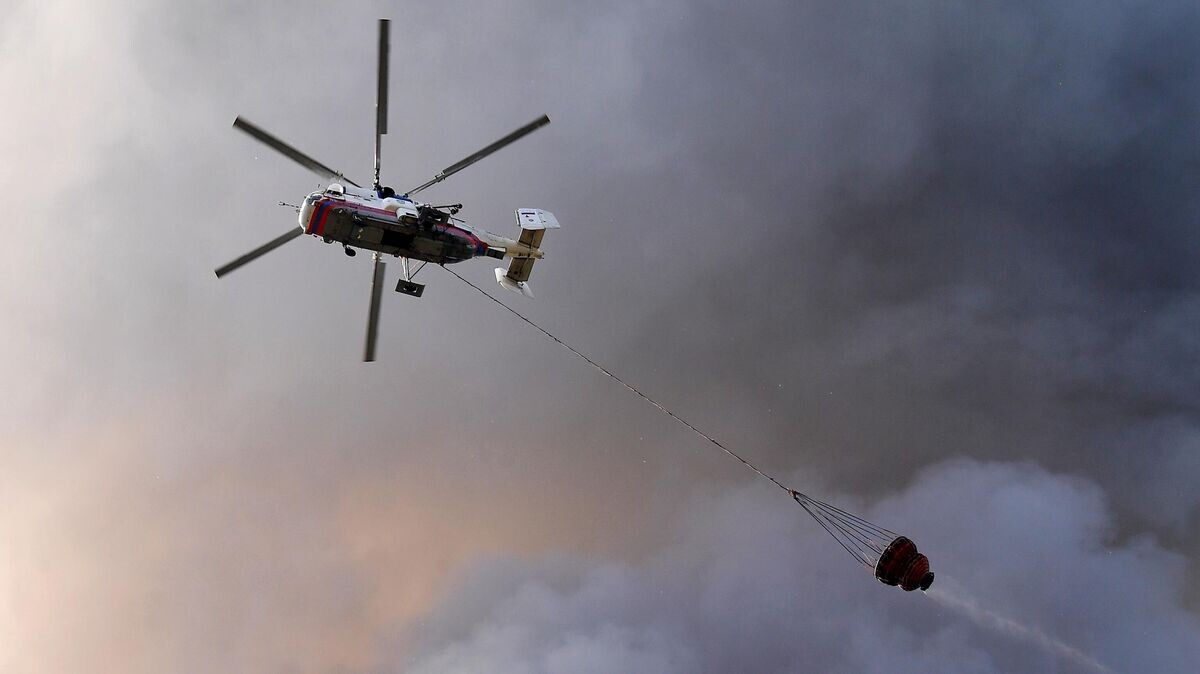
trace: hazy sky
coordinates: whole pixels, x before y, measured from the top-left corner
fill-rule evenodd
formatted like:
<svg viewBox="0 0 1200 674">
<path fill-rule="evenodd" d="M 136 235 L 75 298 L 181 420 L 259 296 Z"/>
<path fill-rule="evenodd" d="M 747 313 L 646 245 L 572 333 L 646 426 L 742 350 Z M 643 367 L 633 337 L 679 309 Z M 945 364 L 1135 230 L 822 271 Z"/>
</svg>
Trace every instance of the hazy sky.
<svg viewBox="0 0 1200 674">
<path fill-rule="evenodd" d="M 838 2 L 437 3 L 7 2 L 0 28 L 0 180 L 10 195 L 0 259 L 0 672 L 375 674 L 386 672 L 856 672 L 1193 671 L 1200 660 L 1200 226 L 1200 8 L 1193 2 Z M 318 185 L 311 175 L 229 127 L 240 113 L 362 183 L 371 176 L 377 17 L 392 17 L 391 121 L 384 148 L 384 182 L 402 190 L 544 112 L 553 124 L 421 196 L 463 204 L 470 223 L 512 236 L 516 207 L 546 207 L 561 220 L 531 278 L 538 299 L 500 297 L 794 485 L 911 535 L 932 560 L 943 599 L 882 587 L 783 495 L 435 267 L 422 272 L 423 299 L 385 294 L 377 364 L 360 363 L 371 263 L 305 237 L 218 282 L 211 269 L 294 226 L 293 203 Z M 455 269 L 496 293 L 491 264 L 475 260 Z M 974 603 L 976 621 L 948 601 Z"/>
</svg>

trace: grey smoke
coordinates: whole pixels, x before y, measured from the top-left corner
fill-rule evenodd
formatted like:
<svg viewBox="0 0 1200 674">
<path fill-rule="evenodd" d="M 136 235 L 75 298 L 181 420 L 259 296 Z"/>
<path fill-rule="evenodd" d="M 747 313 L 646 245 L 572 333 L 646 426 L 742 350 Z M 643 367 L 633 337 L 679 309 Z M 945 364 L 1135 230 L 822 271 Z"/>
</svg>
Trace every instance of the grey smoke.
<svg viewBox="0 0 1200 674">
<path fill-rule="evenodd" d="M 893 672 L 1149 671 L 1184 674 L 1200 660 L 1200 621 L 1181 605 L 1185 560 L 1148 537 L 1114 540 L 1110 509 L 1094 482 L 1049 472 L 1032 465 L 955 460 L 927 468 L 907 487 L 865 510 L 875 522 L 910 522 L 909 531 L 949 583 L 939 594 L 959 598 L 951 610 L 920 595 L 883 586 L 836 548 L 811 520 L 757 483 L 693 499 L 670 544 L 643 563 L 618 564 L 574 556 L 498 559 L 479 563 L 462 573 L 441 604 L 411 637 L 400 665 L 394 662 L 387 671 L 430 672 L 504 671 L 533 673 L 627 671 L 686 672 L 782 671 Z M 972 503 L 970 508 L 946 507 L 955 503 Z"/>
<path fill-rule="evenodd" d="M 311 177 L 228 129 L 241 113 L 357 178 L 370 171 L 375 18 L 394 18 L 394 117 L 385 149 L 385 178 L 408 186 L 539 113 L 555 123 L 429 195 L 466 203 L 470 222 L 510 233 L 513 207 L 546 206 L 564 221 L 522 310 L 773 473 L 806 467 L 794 484 L 845 504 L 915 538 L 990 611 L 1037 629 L 1119 671 L 1167 671 L 1195 657 L 1197 521 L 1200 285 L 1197 8 L 1194 2 L 839 3 L 835 2 L 439 3 L 435 4 L 21 2 L 5 14 L 0 40 L 0 174 L 10 191 L 9 244 L 0 248 L 3 534 L 13 556 L 0 581 L 5 664 L 19 671 L 360 671 L 439 594 L 445 573 L 485 552 L 537 557 L 476 570 L 478 582 L 430 615 L 430 630 L 391 663 L 490 653 L 470 636 L 505 605 L 524 636 L 494 638 L 517 665 L 548 655 L 639 668 L 885 668 L 896 654 L 913 669 L 1038 671 L 1069 664 L 870 581 L 788 501 L 768 491 L 727 492 L 744 472 L 453 283 L 434 279 L 423 302 L 386 302 L 379 368 L 358 368 L 369 269 L 314 241 L 300 241 L 218 283 L 211 269 L 291 226 L 292 214 L 273 205 L 313 189 Z M 924 476 L 895 506 L 868 507 L 928 466 L 962 455 L 984 461 L 972 489 Z M 528 586 L 547 613 L 539 622 L 517 609 L 513 589 Z M 488 264 L 458 268 L 490 286 Z"/>
</svg>

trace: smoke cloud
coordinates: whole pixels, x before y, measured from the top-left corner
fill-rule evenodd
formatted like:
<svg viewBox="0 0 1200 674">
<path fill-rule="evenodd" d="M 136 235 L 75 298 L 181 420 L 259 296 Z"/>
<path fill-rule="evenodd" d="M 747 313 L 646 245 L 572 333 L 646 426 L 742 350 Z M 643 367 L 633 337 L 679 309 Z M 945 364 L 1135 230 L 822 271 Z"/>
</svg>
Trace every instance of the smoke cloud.
<svg viewBox="0 0 1200 674">
<path fill-rule="evenodd" d="M 918 597 L 878 586 L 777 490 L 744 485 L 746 472 L 433 268 L 424 299 L 385 298 L 376 367 L 359 364 L 371 262 L 304 238 L 217 282 L 212 269 L 295 225 L 290 203 L 315 187 L 313 177 L 228 127 L 240 113 L 357 180 L 371 173 L 376 18 L 393 17 L 391 132 L 384 141 L 384 181 L 402 190 L 545 111 L 554 124 L 428 192 L 431 199 L 465 203 L 469 222 L 511 235 L 513 208 L 544 206 L 562 220 L 533 279 L 539 299 L 519 309 L 773 474 L 805 467 L 793 484 L 911 536 L 975 606 L 1118 671 L 1177 671 L 1195 661 L 1200 463 L 1200 197 L 1199 9 L 1193 0 L 933 3 L 662 0 L 622 3 L 448 0 L 434 4 L 16 0 L 0 24 L 0 175 L 8 203 L 0 249 L 0 671 L 43 673 L 256 671 L 313 674 L 447 668 L 574 670 L 1076 671 L 1085 665 Z M 490 288 L 491 264 L 455 268 Z"/>
<path fill-rule="evenodd" d="M 412 654 L 391 672 L 591 672 L 614 671 L 699 672 L 760 671 L 897 672 L 1140 671 L 1189 673 L 1200 658 L 1200 621 L 1181 605 L 1185 560 L 1148 537 L 1114 540 L 1111 511 L 1095 484 L 1031 465 L 954 460 L 922 470 L 910 486 L 864 509 L 873 521 L 912 523 L 908 532 L 929 555 L 939 576 L 929 598 L 883 586 L 841 552 L 815 524 L 758 484 L 693 499 L 675 540 L 642 564 L 616 564 L 570 556 L 480 561 L 453 582 L 449 593 L 412 636 Z M 945 504 L 968 502 L 972 508 L 950 508 Z"/>
</svg>

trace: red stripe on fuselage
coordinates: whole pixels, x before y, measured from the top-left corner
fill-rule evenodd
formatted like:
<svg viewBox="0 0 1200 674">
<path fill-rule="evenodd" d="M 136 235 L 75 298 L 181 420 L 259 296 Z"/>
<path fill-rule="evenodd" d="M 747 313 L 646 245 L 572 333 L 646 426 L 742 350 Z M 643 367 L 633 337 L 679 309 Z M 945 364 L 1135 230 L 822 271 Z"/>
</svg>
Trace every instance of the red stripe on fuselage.
<svg viewBox="0 0 1200 674">
<path fill-rule="evenodd" d="M 457 230 L 463 232 L 463 233 L 473 245 L 477 253 L 481 255 L 486 253 L 487 247 L 485 243 L 480 238 L 468 231 L 456 227 Z"/>
<path fill-rule="evenodd" d="M 308 233 L 318 235 L 323 234 L 325 220 L 329 212 L 337 202 L 329 199 L 318 201 L 315 208 L 309 224 Z"/>
<path fill-rule="evenodd" d="M 329 214 L 333 209 L 333 201 L 331 200 L 323 203 L 317 219 L 316 234 L 319 236 L 323 235 L 326 220 Z"/>
<path fill-rule="evenodd" d="M 347 208 L 351 210 L 367 213 L 397 220 L 397 212 L 369 207 L 351 202 L 332 199 L 323 199 L 318 201 L 306 232 L 320 236 L 324 233 L 325 224 L 330 212 L 335 208 Z"/>
</svg>

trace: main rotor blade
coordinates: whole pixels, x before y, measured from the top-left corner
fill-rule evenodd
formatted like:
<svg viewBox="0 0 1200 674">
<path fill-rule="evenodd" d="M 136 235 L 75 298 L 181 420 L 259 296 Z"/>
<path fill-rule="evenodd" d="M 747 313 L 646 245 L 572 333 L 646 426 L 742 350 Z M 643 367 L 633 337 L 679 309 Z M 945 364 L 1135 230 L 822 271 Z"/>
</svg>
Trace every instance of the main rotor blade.
<svg viewBox="0 0 1200 674">
<path fill-rule="evenodd" d="M 381 298 L 384 282 L 384 277 L 386 264 L 382 261 L 380 256 L 377 252 L 374 257 L 374 273 L 373 277 L 365 347 L 363 361 L 372 363 L 375 359 L 375 348 Z"/>
<path fill-rule="evenodd" d="M 296 238 L 303 234 L 303 229 L 297 227 L 246 254 L 215 270 L 217 278 L 221 277 Z"/>
<path fill-rule="evenodd" d="M 388 112 L 388 97 L 390 45 L 390 21 L 386 19 L 379 19 L 379 26 L 378 65 L 377 72 L 377 93 L 375 147 L 374 180 L 374 188 L 378 191 L 380 187 L 381 153 L 382 136 L 387 134 Z"/>
<path fill-rule="evenodd" d="M 412 195 L 442 181 L 460 171 L 546 125 L 551 122 L 546 114 L 469 156 L 448 167 L 428 182 L 405 193 Z"/>
<path fill-rule="evenodd" d="M 326 180 L 330 182 L 343 181 L 358 187 L 356 183 L 348 179 L 338 171 L 331 168 L 318 161 L 259 127 L 239 116 L 235 119 L 233 126 L 272 148 Z"/>
</svg>

